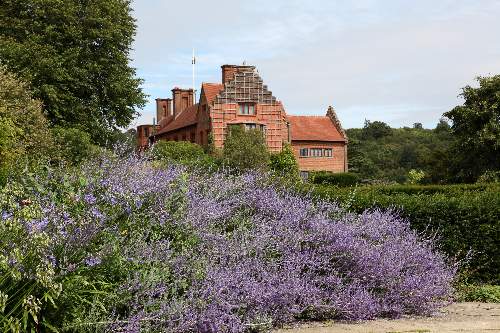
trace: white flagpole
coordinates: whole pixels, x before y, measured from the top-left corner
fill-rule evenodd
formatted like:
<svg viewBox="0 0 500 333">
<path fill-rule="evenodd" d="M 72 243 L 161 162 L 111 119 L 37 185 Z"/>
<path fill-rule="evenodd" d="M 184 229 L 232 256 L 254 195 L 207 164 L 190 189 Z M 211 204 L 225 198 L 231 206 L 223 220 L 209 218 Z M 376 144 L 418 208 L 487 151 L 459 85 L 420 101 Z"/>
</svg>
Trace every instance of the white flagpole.
<svg viewBox="0 0 500 333">
<path fill-rule="evenodd" d="M 193 98 L 193 104 L 197 103 L 196 102 L 196 98 L 195 81 L 195 66 L 196 62 L 195 55 L 195 51 L 193 47 L 192 60 L 192 80 Z"/>
</svg>

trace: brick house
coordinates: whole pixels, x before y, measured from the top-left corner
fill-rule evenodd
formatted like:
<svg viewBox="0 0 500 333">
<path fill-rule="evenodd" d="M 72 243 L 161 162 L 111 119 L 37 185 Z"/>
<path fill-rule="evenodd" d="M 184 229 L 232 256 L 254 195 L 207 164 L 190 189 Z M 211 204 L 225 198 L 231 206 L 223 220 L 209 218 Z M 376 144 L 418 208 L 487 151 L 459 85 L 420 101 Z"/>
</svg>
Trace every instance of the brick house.
<svg viewBox="0 0 500 333">
<path fill-rule="evenodd" d="M 332 107 L 329 108 L 325 116 L 295 116 L 287 115 L 283 105 L 272 93 L 264 83 L 254 66 L 241 65 L 222 65 L 222 83 L 202 83 L 199 100 L 195 103 L 193 89 L 173 88 L 172 98 L 156 99 L 158 125 L 140 125 L 137 130 L 139 147 L 144 149 L 157 140 L 188 141 L 204 146 L 208 145 L 210 136 L 216 148 L 222 148 L 229 129 L 233 126 L 242 126 L 247 129 L 258 129 L 264 132 L 269 152 L 281 152 L 284 143 L 290 143 L 298 162 L 301 172 L 318 171 L 322 170 L 336 172 L 347 172 L 347 137 Z"/>
</svg>

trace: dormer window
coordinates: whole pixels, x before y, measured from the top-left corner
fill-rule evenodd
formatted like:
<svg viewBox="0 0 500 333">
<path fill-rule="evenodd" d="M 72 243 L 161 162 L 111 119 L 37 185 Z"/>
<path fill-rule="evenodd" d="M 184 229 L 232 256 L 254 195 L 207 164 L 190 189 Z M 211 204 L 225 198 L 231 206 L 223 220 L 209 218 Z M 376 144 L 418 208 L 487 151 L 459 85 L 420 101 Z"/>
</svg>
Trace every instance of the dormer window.
<svg viewBox="0 0 500 333">
<path fill-rule="evenodd" d="M 240 104 L 239 105 L 239 114 L 242 115 L 255 115 L 255 105 L 250 103 L 242 103 Z"/>
</svg>

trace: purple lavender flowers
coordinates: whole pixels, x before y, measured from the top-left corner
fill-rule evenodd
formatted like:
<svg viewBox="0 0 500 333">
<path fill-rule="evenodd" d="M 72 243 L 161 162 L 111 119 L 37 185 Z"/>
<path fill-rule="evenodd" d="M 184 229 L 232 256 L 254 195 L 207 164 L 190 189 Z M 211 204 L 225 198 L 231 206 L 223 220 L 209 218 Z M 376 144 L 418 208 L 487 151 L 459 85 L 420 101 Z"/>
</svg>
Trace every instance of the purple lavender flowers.
<svg viewBox="0 0 500 333">
<path fill-rule="evenodd" d="M 143 331 L 174 332 L 241 332 L 263 330 L 300 320 L 340 319 L 345 320 L 362 320 L 380 317 L 396 318 L 405 315 L 430 314 L 450 300 L 455 269 L 435 248 L 433 242 L 423 239 L 409 228 L 409 223 L 391 212 L 368 211 L 360 215 L 345 212 L 337 205 L 277 188 L 262 175 L 251 173 L 240 176 L 217 173 L 208 175 L 174 166 L 167 169 L 156 168 L 149 162 L 132 156 L 125 159 L 114 158 L 97 160 L 83 167 L 74 177 L 74 182 L 82 185 L 70 189 L 84 200 L 65 199 L 63 203 L 54 204 L 48 197 L 39 197 L 33 205 L 41 205 L 43 226 L 29 229 L 32 238 L 36 232 L 51 236 L 44 254 L 57 269 L 56 279 L 96 271 L 99 276 L 115 286 L 112 307 L 98 319 L 108 331 L 139 332 Z M 11 219 L 11 212 L 2 210 L 2 220 Z"/>
<path fill-rule="evenodd" d="M 409 228 L 409 224 L 391 212 L 368 211 L 361 215 L 350 214 L 341 210 L 337 205 L 308 198 L 267 185 L 264 177 L 251 173 L 237 177 L 221 174 L 203 176 L 194 174 L 186 178 L 179 177 L 159 193 L 153 193 L 149 200 L 152 204 L 147 215 L 151 222 L 160 224 L 164 230 L 170 230 L 163 234 L 170 242 L 169 251 L 164 256 L 164 269 L 168 269 L 170 286 L 164 281 L 147 283 L 136 289 L 136 299 L 143 299 L 131 305 L 135 326 L 138 321 L 136 315 L 144 316 L 147 327 L 175 332 L 243 332 L 258 328 L 263 329 L 302 319 L 334 319 L 357 320 L 385 317 L 394 318 L 407 314 L 412 315 L 430 314 L 449 300 L 455 270 L 447 264 L 446 258 L 434 250 L 432 242 L 423 240 Z M 140 284 L 139 280 L 126 282 Z M 148 312 L 153 303 L 155 310 Z"/>
</svg>

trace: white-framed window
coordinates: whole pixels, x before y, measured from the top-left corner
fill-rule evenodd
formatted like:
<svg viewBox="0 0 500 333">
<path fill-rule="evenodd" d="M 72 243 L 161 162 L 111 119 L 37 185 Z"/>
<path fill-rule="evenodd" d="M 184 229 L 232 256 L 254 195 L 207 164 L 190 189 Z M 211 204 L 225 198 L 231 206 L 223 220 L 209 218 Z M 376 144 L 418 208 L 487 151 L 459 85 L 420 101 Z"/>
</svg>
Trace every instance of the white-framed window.
<svg viewBox="0 0 500 333">
<path fill-rule="evenodd" d="M 309 156 L 309 152 L 308 148 L 301 148 L 300 151 L 300 157 L 307 157 Z"/>
<path fill-rule="evenodd" d="M 333 149 L 331 148 L 326 148 L 324 149 L 323 150 L 323 156 L 326 157 L 333 157 Z"/>
<path fill-rule="evenodd" d="M 260 125 L 260 130 L 265 134 L 267 131 L 267 126 L 265 125 Z"/>
<path fill-rule="evenodd" d="M 310 151 L 310 156 L 313 157 L 322 157 L 323 155 L 323 149 L 321 148 L 311 148 Z"/>
<path fill-rule="evenodd" d="M 254 123 L 248 123 L 243 126 L 245 126 L 245 130 L 257 129 L 257 125 Z"/>
<path fill-rule="evenodd" d="M 255 105 L 250 103 L 242 103 L 240 104 L 239 105 L 239 114 L 244 115 L 255 115 Z"/>
</svg>

